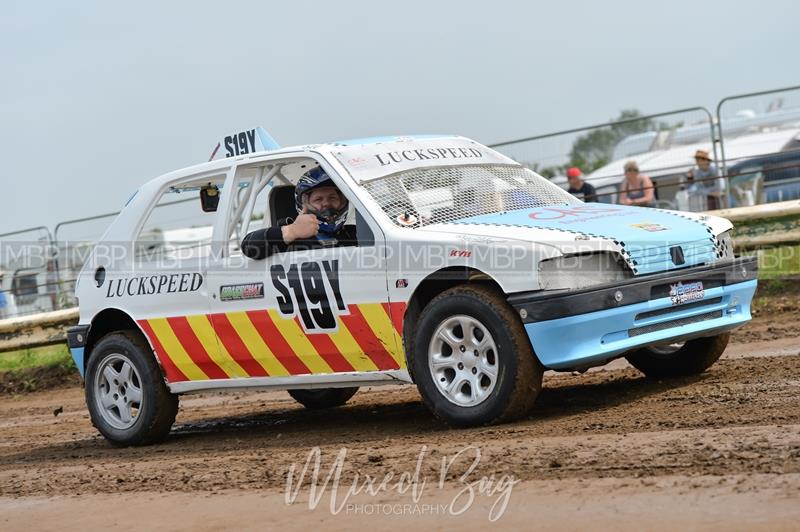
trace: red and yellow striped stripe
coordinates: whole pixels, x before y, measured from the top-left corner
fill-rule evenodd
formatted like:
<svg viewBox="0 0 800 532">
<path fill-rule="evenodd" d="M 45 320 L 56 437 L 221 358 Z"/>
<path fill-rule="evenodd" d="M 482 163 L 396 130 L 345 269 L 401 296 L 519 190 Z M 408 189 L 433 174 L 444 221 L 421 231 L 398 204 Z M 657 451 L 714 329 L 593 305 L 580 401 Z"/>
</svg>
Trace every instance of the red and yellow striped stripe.
<svg viewBox="0 0 800 532">
<path fill-rule="evenodd" d="M 299 319 L 282 317 L 275 309 L 147 319 L 138 322 L 152 343 L 169 382 L 217 379 L 396 370 L 406 367 L 402 346 L 402 322 L 406 307 L 405 303 L 348 305 L 349 314 L 339 316 L 337 330 L 321 333 L 306 333 Z"/>
</svg>

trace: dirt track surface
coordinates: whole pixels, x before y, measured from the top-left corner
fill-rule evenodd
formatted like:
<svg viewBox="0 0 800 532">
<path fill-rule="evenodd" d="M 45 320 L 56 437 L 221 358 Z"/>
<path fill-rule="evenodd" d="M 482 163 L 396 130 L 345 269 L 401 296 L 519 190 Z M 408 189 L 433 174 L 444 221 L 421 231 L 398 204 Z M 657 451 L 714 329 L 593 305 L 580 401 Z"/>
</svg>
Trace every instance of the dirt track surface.
<svg viewBox="0 0 800 532">
<path fill-rule="evenodd" d="M 495 525 L 517 528 L 536 522 L 542 526 L 669 529 L 680 526 L 708 529 L 800 529 L 800 346 L 796 324 L 766 316 L 739 332 L 723 359 L 702 376 L 661 381 L 648 380 L 620 361 L 583 375 L 547 374 L 543 391 L 529 417 L 510 425 L 453 431 L 438 424 L 424 408 L 414 386 L 363 389 L 346 407 L 323 412 L 305 411 L 282 391 L 184 396 L 175 429 L 166 443 L 146 448 L 111 448 L 90 426 L 81 388 L 72 387 L 0 400 L 0 528 L 33 526 L 60 530 L 107 525 L 124 530 L 142 524 L 96 510 L 121 505 L 166 529 L 213 529 L 228 525 L 257 529 L 266 522 L 286 528 L 303 528 L 324 523 L 327 529 L 347 529 L 353 526 L 418 526 L 484 528 L 502 500 L 504 481 L 517 480 L 508 490 L 508 505 Z M 294 504 L 286 505 L 287 472 L 294 463 L 299 473 L 314 448 L 320 449 L 320 486 L 344 448 L 336 505 L 342 505 L 338 512 L 332 509 L 330 484 L 316 510 L 309 509 L 309 471 Z M 370 476 L 380 480 L 390 473 L 396 478 L 377 494 L 342 495 L 354 481 L 362 483 Z M 419 500 L 393 486 L 401 474 L 412 475 L 419 462 L 417 478 L 426 481 Z M 465 514 L 454 516 L 451 504 L 464 494 L 465 486 L 471 486 L 476 499 Z"/>
</svg>

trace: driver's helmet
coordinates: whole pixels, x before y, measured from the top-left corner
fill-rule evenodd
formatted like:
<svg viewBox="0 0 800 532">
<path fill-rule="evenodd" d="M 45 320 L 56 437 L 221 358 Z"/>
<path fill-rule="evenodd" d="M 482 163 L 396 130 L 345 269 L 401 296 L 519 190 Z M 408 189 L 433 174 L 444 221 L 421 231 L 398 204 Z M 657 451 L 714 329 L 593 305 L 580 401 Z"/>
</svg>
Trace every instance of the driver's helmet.
<svg viewBox="0 0 800 532">
<path fill-rule="evenodd" d="M 301 176 L 298 181 L 295 188 L 295 195 L 296 205 L 298 213 L 302 212 L 304 207 L 308 213 L 313 214 L 320 220 L 320 232 L 324 235 L 333 235 L 343 226 L 347 217 L 349 205 L 348 200 L 340 193 L 343 201 L 340 209 L 326 209 L 323 211 L 318 211 L 308 204 L 308 196 L 311 191 L 316 188 L 326 186 L 332 186 L 338 188 L 325 171 L 320 166 L 308 171 Z"/>
</svg>

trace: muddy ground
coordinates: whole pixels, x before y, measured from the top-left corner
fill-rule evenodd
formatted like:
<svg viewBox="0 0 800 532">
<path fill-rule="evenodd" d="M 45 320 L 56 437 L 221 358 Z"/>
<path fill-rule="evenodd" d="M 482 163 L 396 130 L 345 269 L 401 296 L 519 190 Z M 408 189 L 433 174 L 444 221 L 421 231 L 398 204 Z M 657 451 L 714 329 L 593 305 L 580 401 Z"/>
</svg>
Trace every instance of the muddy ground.
<svg viewBox="0 0 800 532">
<path fill-rule="evenodd" d="M 537 405 L 526 419 L 508 425 L 466 430 L 448 430 L 432 418 L 411 386 L 373 388 L 360 391 L 346 407 L 323 412 L 306 411 L 282 392 L 195 395 L 184 397 L 173 433 L 165 444 L 144 448 L 120 449 L 109 446 L 90 425 L 81 388 L 69 383 L 61 388 L 0 398 L 0 528 L 32 527 L 63 530 L 111 525 L 120 531 L 155 524 L 164 529 L 279 528 L 423 527 L 477 529 L 486 527 L 529 528 L 671 529 L 686 526 L 698 529 L 800 530 L 800 309 L 796 293 L 784 290 L 756 302 L 755 320 L 736 333 L 723 359 L 702 376 L 660 381 L 648 380 L 622 361 L 581 375 L 548 373 Z M 291 488 L 315 449 L 320 455 L 319 487 L 330 472 L 332 477 L 315 508 L 309 469 L 292 505 L 287 505 L 287 475 L 294 464 Z M 347 494 L 355 481 L 362 493 Z M 396 483 L 405 472 L 405 485 Z"/>
</svg>

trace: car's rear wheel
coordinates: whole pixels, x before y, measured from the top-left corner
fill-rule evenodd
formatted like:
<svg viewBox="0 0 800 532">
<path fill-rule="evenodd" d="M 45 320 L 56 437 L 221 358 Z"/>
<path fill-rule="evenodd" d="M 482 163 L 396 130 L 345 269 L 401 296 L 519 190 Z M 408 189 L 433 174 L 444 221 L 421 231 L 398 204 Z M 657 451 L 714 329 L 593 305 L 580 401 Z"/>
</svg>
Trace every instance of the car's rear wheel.
<svg viewBox="0 0 800 532">
<path fill-rule="evenodd" d="M 321 409 L 337 407 L 345 404 L 358 391 L 359 387 L 350 387 L 346 388 L 305 389 L 288 390 L 289 395 L 298 402 L 307 408 L 312 409 Z"/>
<path fill-rule="evenodd" d="M 118 331 L 105 336 L 94 346 L 89 357 L 85 379 L 85 395 L 92 423 L 112 444 L 123 446 L 134 445 L 145 445 L 161 441 L 166 437 L 175 419 L 178 408 L 178 396 L 169 392 L 152 352 L 144 339 L 133 331 Z"/>
<path fill-rule="evenodd" d="M 724 351 L 729 341 L 730 333 L 724 333 L 714 336 L 695 339 L 684 342 L 659 345 L 640 349 L 626 356 L 629 363 L 649 377 L 657 378 L 696 375 L 701 373 L 713 365 L 720 357 Z"/>
<path fill-rule="evenodd" d="M 410 359 L 415 380 L 423 400 L 436 417 L 453 426 L 473 426 L 491 424 L 515 419 L 525 414 L 531 407 L 541 388 L 543 369 L 533 353 L 530 342 L 518 317 L 502 296 L 491 288 L 478 285 L 462 285 L 447 290 L 433 299 L 421 313 L 413 343 L 413 352 Z"/>
</svg>

